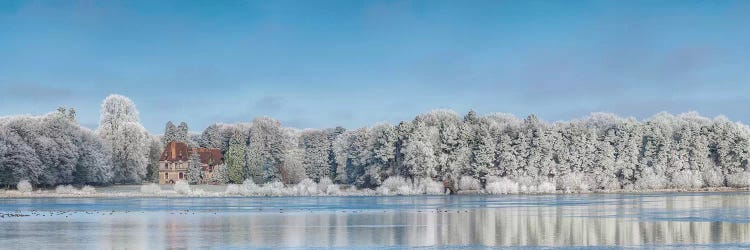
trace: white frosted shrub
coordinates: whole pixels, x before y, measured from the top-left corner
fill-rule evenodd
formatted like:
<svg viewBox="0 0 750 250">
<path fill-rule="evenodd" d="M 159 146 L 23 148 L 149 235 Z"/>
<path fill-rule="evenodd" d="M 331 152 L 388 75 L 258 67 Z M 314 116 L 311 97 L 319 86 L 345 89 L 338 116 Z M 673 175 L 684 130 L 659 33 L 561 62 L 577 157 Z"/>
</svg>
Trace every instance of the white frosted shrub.
<svg viewBox="0 0 750 250">
<path fill-rule="evenodd" d="M 340 195 L 341 193 L 341 191 L 339 185 L 333 184 L 331 184 L 326 187 L 325 192 L 326 195 Z"/>
<path fill-rule="evenodd" d="M 176 192 L 180 194 L 187 195 L 191 194 L 191 190 L 190 186 L 187 181 L 183 180 L 179 180 L 174 184 L 173 188 Z"/>
<path fill-rule="evenodd" d="M 605 190 L 617 190 L 621 189 L 619 180 L 616 177 L 612 176 L 600 176 L 598 181 L 598 185 L 600 189 Z"/>
<path fill-rule="evenodd" d="M 55 189 L 55 193 L 60 194 L 75 194 L 77 190 L 71 185 L 58 185 Z"/>
<path fill-rule="evenodd" d="M 258 195 L 259 189 L 257 185 L 250 179 L 246 179 L 242 184 L 228 184 L 225 189 L 224 194 L 229 195 L 241 195 L 245 196 Z"/>
<path fill-rule="evenodd" d="M 150 184 L 145 184 L 141 185 L 140 190 L 141 193 L 150 194 L 157 194 L 161 193 L 161 188 L 158 184 L 152 183 L 148 183 Z"/>
<path fill-rule="evenodd" d="M 711 170 L 704 171 L 703 176 L 704 182 L 706 186 L 711 187 L 719 187 L 724 186 L 724 178 L 723 174 L 718 171 L 714 169 L 709 169 Z"/>
<path fill-rule="evenodd" d="M 330 178 L 326 176 L 327 177 L 323 177 L 319 180 L 318 184 L 321 192 L 325 192 L 325 186 L 326 188 L 329 184 L 330 185 L 334 184 Z"/>
<path fill-rule="evenodd" d="M 520 176 L 513 178 L 513 182 L 514 181 L 519 184 L 520 187 L 527 186 L 536 186 L 537 184 L 537 182 L 534 177 L 529 176 L 525 175 L 521 175 L 523 176 Z"/>
<path fill-rule="evenodd" d="M 265 196 L 280 196 L 285 195 L 288 193 L 285 189 L 283 184 L 279 181 L 274 181 L 272 182 L 263 184 L 258 190 L 257 194 Z"/>
<path fill-rule="evenodd" d="M 531 194 L 539 192 L 538 191 L 537 182 L 534 177 L 533 177 L 525 175 L 514 178 L 513 181 L 516 182 L 519 186 L 519 193 Z"/>
<path fill-rule="evenodd" d="M 654 173 L 649 168 L 643 171 L 642 176 L 637 180 L 634 187 L 638 190 L 665 189 L 667 181 L 664 177 L 659 176 Z"/>
<path fill-rule="evenodd" d="M 25 193 L 33 192 L 32 191 L 33 189 L 31 183 L 27 180 L 23 180 L 19 181 L 16 187 L 18 191 Z"/>
<path fill-rule="evenodd" d="M 241 191 L 240 185 L 232 184 L 228 184 L 226 187 L 225 192 L 223 192 L 227 195 L 242 195 L 243 193 Z"/>
<path fill-rule="evenodd" d="M 464 191 L 471 190 L 479 190 L 481 189 L 481 185 L 479 181 L 479 180 L 469 176 L 462 176 L 459 181 L 459 189 Z"/>
<path fill-rule="evenodd" d="M 208 192 L 203 189 L 199 188 L 195 188 L 197 189 L 191 189 L 189 194 L 193 196 L 209 196 L 214 194 Z"/>
<path fill-rule="evenodd" d="M 243 183 L 239 186 L 241 195 L 254 195 L 258 194 L 259 190 L 260 189 L 258 185 L 256 185 L 252 179 L 247 179 L 243 181 Z"/>
<path fill-rule="evenodd" d="M 416 194 L 416 193 L 411 186 L 399 186 L 395 193 L 399 195 L 409 195 Z"/>
<path fill-rule="evenodd" d="M 541 193 L 555 193 L 556 189 L 555 185 L 554 184 L 550 182 L 544 181 L 538 186 L 537 191 Z"/>
<path fill-rule="evenodd" d="M 502 178 L 494 177 L 488 179 L 485 189 L 487 193 L 492 194 L 516 194 L 520 192 L 520 187 L 518 183 L 507 178 Z"/>
<path fill-rule="evenodd" d="M 629 182 L 625 182 L 624 184 L 623 182 L 622 190 L 631 191 L 635 190 L 635 186 L 634 184 Z"/>
<path fill-rule="evenodd" d="M 84 195 L 93 194 L 96 192 L 94 188 L 90 186 L 85 186 L 81 189 L 78 189 L 71 185 L 60 185 L 55 188 L 55 193 L 60 194 Z"/>
<path fill-rule="evenodd" d="M 574 173 L 570 173 L 562 176 L 558 180 L 558 188 L 568 193 L 587 192 L 590 190 L 591 185 L 587 179 L 585 174 L 576 172 Z"/>
<path fill-rule="evenodd" d="M 87 185 L 86 185 L 80 189 L 83 194 L 94 194 L 96 193 L 96 189 L 94 187 Z"/>
<path fill-rule="evenodd" d="M 426 178 L 419 180 L 416 185 L 417 186 L 415 189 L 418 193 L 422 194 L 433 195 L 441 195 L 445 194 L 445 189 L 443 183 L 433 180 L 429 178 Z"/>
<path fill-rule="evenodd" d="M 742 173 L 737 173 L 727 176 L 727 185 L 731 187 L 740 188 L 750 187 L 750 172 L 740 172 Z"/>
<path fill-rule="evenodd" d="M 412 183 L 405 178 L 400 176 L 392 176 L 384 180 L 382 184 L 377 188 L 377 192 L 382 195 L 408 195 L 413 193 L 412 188 Z"/>
<path fill-rule="evenodd" d="M 292 187 L 292 193 L 297 196 L 313 196 L 318 194 L 318 186 L 315 182 L 308 178 L 305 178 L 297 184 Z"/>
<path fill-rule="evenodd" d="M 321 178 L 318 184 L 318 189 L 319 193 L 327 195 L 336 195 L 340 194 L 340 189 L 338 185 L 334 184 L 330 178 L 326 176 L 326 177 Z"/>
<path fill-rule="evenodd" d="M 704 184 L 703 180 L 703 176 L 697 171 L 687 170 L 683 170 L 677 172 L 673 174 L 672 179 L 672 187 L 675 188 L 687 189 L 694 188 L 701 188 Z"/>
</svg>

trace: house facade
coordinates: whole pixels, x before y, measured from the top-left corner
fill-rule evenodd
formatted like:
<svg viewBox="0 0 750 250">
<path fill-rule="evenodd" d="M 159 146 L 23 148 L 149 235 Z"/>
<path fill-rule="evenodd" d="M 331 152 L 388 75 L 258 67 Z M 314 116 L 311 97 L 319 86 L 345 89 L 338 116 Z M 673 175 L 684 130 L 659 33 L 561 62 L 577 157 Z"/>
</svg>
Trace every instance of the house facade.
<svg viewBox="0 0 750 250">
<path fill-rule="evenodd" d="M 199 183 L 207 183 L 212 177 L 215 168 L 222 163 L 223 156 L 220 149 L 212 148 L 189 148 L 188 145 L 182 142 L 173 141 L 167 144 L 160 158 L 159 165 L 159 184 L 173 184 L 180 180 L 187 180 L 188 168 L 190 164 L 190 156 L 193 152 L 197 152 L 199 156 L 203 173 L 203 179 Z"/>
</svg>

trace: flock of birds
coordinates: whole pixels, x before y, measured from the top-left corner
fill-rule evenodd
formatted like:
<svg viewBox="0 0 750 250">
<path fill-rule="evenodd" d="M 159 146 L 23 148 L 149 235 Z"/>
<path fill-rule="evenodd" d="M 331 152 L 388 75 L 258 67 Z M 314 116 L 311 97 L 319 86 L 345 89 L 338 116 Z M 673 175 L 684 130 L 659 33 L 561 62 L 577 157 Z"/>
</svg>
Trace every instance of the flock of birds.
<svg viewBox="0 0 750 250">
<path fill-rule="evenodd" d="M 0 212 L 0 218 L 23 217 L 27 217 L 31 216 L 38 217 L 48 217 L 63 216 L 66 218 L 76 215 L 92 215 L 97 216 L 114 215 L 118 213 L 130 214 L 135 213 L 145 214 L 146 211 L 114 210 L 32 210 L 25 211 L 17 210 L 13 212 L 7 213 Z M 179 210 L 165 211 L 172 215 L 195 215 L 199 213 L 217 214 L 218 210 L 187 210 Z M 449 210 L 442 208 L 433 208 L 435 209 L 415 210 L 410 210 L 419 213 L 468 213 L 470 210 L 462 210 L 458 209 L 454 210 Z M 286 209 L 282 208 L 274 209 L 270 209 L 256 208 L 255 211 L 262 212 L 274 212 L 275 209 L 278 213 L 293 212 L 314 212 L 314 209 Z M 353 214 L 358 213 L 364 213 L 368 210 L 350 210 L 340 210 L 339 213 L 349 213 Z M 389 212 L 389 210 L 381 210 L 385 213 Z"/>
</svg>

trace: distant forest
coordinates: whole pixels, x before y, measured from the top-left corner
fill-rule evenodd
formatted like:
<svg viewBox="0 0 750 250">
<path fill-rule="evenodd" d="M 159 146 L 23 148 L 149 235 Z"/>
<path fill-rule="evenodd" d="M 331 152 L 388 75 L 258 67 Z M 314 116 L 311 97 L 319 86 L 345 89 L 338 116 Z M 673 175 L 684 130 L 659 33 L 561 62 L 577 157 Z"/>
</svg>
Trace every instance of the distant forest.
<svg viewBox="0 0 750 250">
<path fill-rule="evenodd" d="M 462 115 L 450 110 L 435 110 L 396 124 L 383 123 L 350 130 L 341 127 L 303 130 L 286 127 L 273 118 L 261 117 L 246 123 L 209 125 L 201 134 L 190 134 L 187 123 L 166 123 L 164 135 L 150 135 L 141 124 L 135 104 L 125 96 L 111 95 L 102 102 L 99 128 L 93 131 L 78 125 L 74 109 L 61 108 L 44 116 L 18 116 L 0 117 L 0 185 L 13 185 L 25 179 L 36 185 L 81 184 L 101 185 L 152 182 L 158 178 L 158 160 L 164 145 L 171 141 L 183 141 L 192 147 L 219 148 L 224 155 L 223 164 L 217 170 L 213 183 L 241 183 L 247 179 L 260 183 L 279 181 L 288 185 L 307 179 L 317 182 L 327 178 L 338 184 L 345 184 L 361 188 L 376 188 L 390 177 L 441 182 L 452 191 L 459 191 L 466 182 L 483 187 L 497 180 L 509 181 L 524 187 L 553 186 L 558 190 L 579 189 L 592 190 L 638 190 L 671 188 L 750 187 L 750 129 L 745 125 L 720 117 L 709 119 L 692 112 L 678 115 L 660 113 L 644 121 L 598 112 L 579 120 L 549 123 L 533 115 L 523 118 L 501 113 L 479 115 L 472 111 Z"/>
</svg>

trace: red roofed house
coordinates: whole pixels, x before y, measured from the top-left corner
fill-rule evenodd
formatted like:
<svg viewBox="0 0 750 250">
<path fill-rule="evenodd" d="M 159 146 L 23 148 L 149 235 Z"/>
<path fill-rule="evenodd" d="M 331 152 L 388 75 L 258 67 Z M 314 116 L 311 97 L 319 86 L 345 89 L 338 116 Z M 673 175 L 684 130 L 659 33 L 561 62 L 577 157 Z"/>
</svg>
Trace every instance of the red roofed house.
<svg viewBox="0 0 750 250">
<path fill-rule="evenodd" d="M 197 152 L 199 154 L 203 172 L 204 179 L 200 183 L 207 183 L 212 176 L 215 167 L 222 163 L 222 155 L 220 149 L 210 148 L 189 148 L 184 142 L 171 141 L 173 142 L 168 143 L 161 155 L 159 166 L 159 184 L 173 184 L 179 180 L 186 180 L 190 156 L 193 152 Z"/>
</svg>

